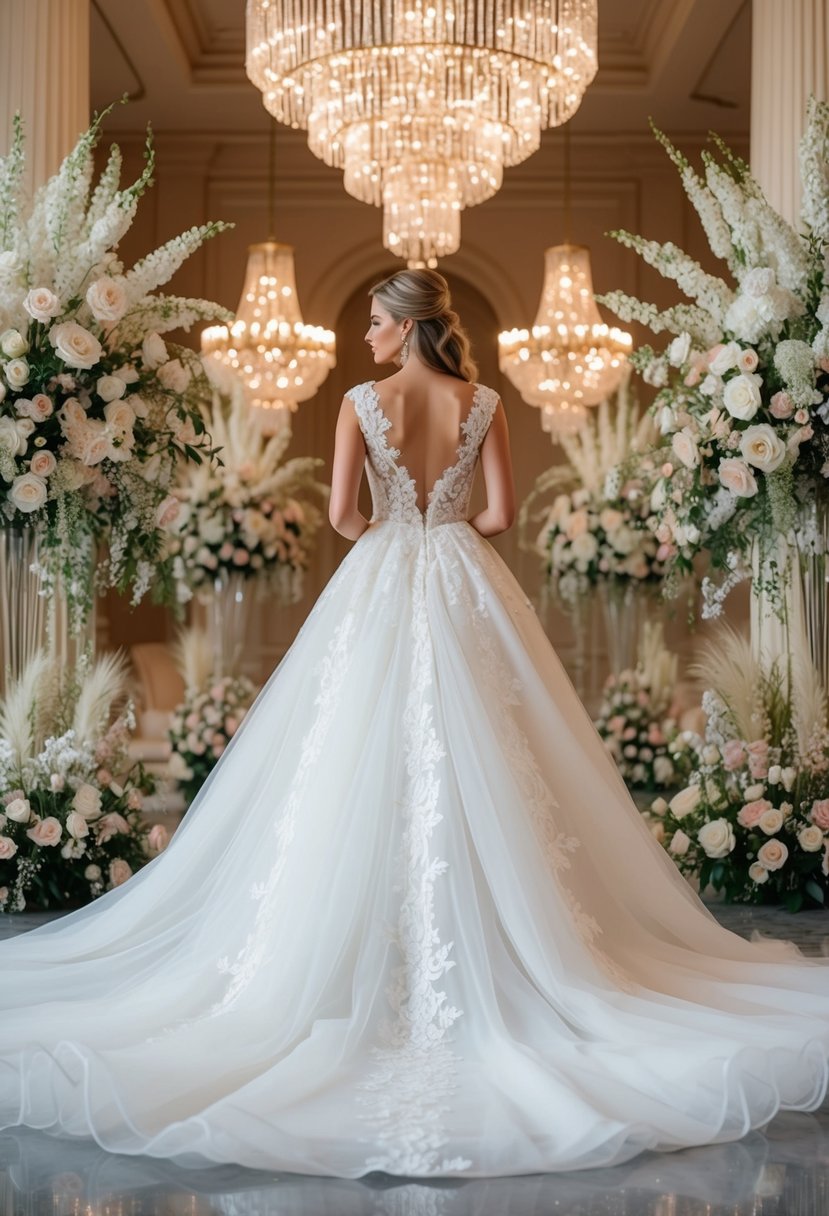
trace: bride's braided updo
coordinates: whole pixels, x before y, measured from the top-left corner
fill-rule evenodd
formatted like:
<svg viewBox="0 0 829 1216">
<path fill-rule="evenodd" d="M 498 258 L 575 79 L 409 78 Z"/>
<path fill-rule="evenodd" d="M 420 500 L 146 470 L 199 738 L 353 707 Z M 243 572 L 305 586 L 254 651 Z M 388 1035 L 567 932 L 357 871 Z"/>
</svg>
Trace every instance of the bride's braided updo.
<svg viewBox="0 0 829 1216">
<path fill-rule="evenodd" d="M 411 317 L 414 323 L 409 335 L 410 346 L 427 366 L 472 383 L 477 375 L 477 368 L 471 357 L 469 340 L 461 325 L 457 314 L 452 310 L 450 292 L 446 280 L 436 270 L 424 269 L 405 269 L 394 273 L 372 287 L 368 294 L 378 300 L 397 323 Z"/>
</svg>

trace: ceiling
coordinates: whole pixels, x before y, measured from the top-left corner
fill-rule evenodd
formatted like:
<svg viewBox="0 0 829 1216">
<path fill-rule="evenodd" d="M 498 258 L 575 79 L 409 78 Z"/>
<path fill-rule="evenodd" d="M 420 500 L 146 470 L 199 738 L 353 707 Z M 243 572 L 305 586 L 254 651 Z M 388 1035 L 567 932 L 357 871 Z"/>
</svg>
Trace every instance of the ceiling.
<svg viewBox="0 0 829 1216">
<path fill-rule="evenodd" d="M 670 133 L 718 131 L 747 133 L 749 127 L 751 0 L 599 0 L 599 72 L 572 124 L 584 133 L 645 133 L 650 116 Z M 92 0 L 91 41 L 91 101 L 96 110 L 127 93 L 133 104 L 117 109 L 106 125 L 110 131 L 136 130 L 151 123 L 156 132 L 262 131 L 269 121 L 258 92 L 245 76 L 245 0 Z"/>
</svg>

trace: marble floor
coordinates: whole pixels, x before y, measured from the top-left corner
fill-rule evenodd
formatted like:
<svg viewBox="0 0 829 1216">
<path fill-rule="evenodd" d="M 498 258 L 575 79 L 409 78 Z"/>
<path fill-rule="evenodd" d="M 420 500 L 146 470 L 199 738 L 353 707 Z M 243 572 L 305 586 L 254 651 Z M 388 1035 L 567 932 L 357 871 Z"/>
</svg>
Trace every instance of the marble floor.
<svg viewBox="0 0 829 1216">
<path fill-rule="evenodd" d="M 723 1216 L 829 1216 L 829 1102 L 812 1114 L 783 1113 L 739 1142 L 660 1154 L 644 1154 L 622 1167 L 565 1174 L 426 1183 L 377 1175 L 354 1181 L 262 1173 L 231 1166 L 186 1170 L 158 1160 L 111 1155 L 86 1142 L 63 1142 L 35 1132 L 0 1133 L 0 1216 L 375 1216 Z M 712 911 L 725 926 L 748 938 L 754 933 L 793 940 L 809 955 L 829 954 L 829 912 L 810 912 L 792 915 L 769 909 L 730 908 L 711 903 Z M 42 922 L 45 916 L 0 917 L 0 937 L 23 932 Z"/>
</svg>

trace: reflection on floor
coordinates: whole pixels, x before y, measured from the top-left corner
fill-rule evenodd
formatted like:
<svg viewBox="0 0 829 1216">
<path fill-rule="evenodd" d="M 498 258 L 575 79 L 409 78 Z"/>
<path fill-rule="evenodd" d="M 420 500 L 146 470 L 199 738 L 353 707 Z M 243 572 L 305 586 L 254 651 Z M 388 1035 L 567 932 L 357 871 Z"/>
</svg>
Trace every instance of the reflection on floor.
<svg viewBox="0 0 829 1216">
<path fill-rule="evenodd" d="M 669 1216 L 829 1216 L 829 1103 L 813 1114 L 781 1113 L 762 1132 L 754 1131 L 737 1143 L 701 1147 L 668 1154 L 644 1154 L 621 1167 L 563 1174 L 428 1183 L 373 1175 L 357 1181 L 270 1174 L 229 1166 L 185 1170 L 159 1160 L 110 1155 L 88 1142 L 64 1142 L 28 1130 L 0 1133 L 0 1216 L 371 1216 Z M 829 954 L 829 915 L 823 911 L 790 915 L 770 909 L 741 909 L 710 905 L 722 924 L 748 938 L 755 932 L 795 941 L 808 954 Z M 45 916 L 0 917 L 0 937 L 27 930 L 45 920 Z"/>
</svg>

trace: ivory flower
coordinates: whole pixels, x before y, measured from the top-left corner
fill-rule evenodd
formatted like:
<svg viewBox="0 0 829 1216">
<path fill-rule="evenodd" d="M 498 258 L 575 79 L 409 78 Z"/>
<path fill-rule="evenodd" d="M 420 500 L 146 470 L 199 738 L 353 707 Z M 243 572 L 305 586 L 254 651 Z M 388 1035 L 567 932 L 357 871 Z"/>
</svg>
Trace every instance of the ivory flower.
<svg viewBox="0 0 829 1216">
<path fill-rule="evenodd" d="M 697 834 L 697 839 L 708 857 L 713 858 L 720 858 L 728 855 L 735 848 L 736 840 L 732 826 L 726 819 L 720 818 L 704 824 Z"/>
<path fill-rule="evenodd" d="M 8 492 L 8 498 L 17 509 L 24 513 L 31 513 L 43 506 L 47 498 L 47 484 L 42 478 L 31 473 L 26 473 L 15 478 Z"/>
<path fill-rule="evenodd" d="M 63 362 L 70 367 L 83 370 L 91 369 L 102 357 L 103 349 L 95 336 L 74 321 L 67 321 L 52 327 L 49 334 L 50 342 Z"/>
<path fill-rule="evenodd" d="M 740 442 L 740 451 L 747 463 L 767 474 L 779 468 L 786 456 L 787 448 L 784 442 L 770 425 L 766 423 L 748 427 L 742 434 Z"/>
<path fill-rule="evenodd" d="M 777 870 L 783 867 L 788 857 L 788 849 L 785 843 L 776 838 L 766 841 L 757 853 L 757 861 L 768 870 Z"/>
<path fill-rule="evenodd" d="M 42 323 L 47 323 L 62 312 L 61 302 L 55 293 L 46 287 L 30 289 L 23 302 L 23 306 L 27 313 L 35 320 Z"/>
<path fill-rule="evenodd" d="M 718 467 L 718 477 L 721 485 L 737 497 L 749 498 L 757 494 L 758 488 L 754 475 L 743 460 L 729 457 L 721 460 Z"/>
<path fill-rule="evenodd" d="M 86 293 L 86 300 L 97 322 L 116 322 L 122 318 L 126 310 L 127 302 L 127 296 L 126 291 L 122 283 L 108 276 L 103 276 L 90 285 Z"/>
<path fill-rule="evenodd" d="M 754 417 L 761 403 L 760 385 L 762 381 L 760 376 L 752 373 L 742 373 L 730 379 L 726 384 L 723 395 L 723 402 L 730 415 L 742 421 L 747 421 Z"/>
</svg>

